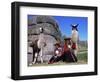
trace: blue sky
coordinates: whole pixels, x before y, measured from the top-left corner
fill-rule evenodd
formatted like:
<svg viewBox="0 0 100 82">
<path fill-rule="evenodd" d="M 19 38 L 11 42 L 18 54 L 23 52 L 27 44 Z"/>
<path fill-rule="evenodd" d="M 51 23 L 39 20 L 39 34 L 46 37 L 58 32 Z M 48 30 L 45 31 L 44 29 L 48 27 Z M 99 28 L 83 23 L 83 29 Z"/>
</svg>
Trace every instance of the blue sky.
<svg viewBox="0 0 100 82">
<path fill-rule="evenodd" d="M 71 24 L 78 24 L 80 25 L 76 28 L 78 28 L 79 36 L 80 40 L 85 40 L 83 41 L 87 40 L 88 36 L 87 38 L 88 34 L 87 31 L 88 33 L 88 26 L 87 28 L 88 24 L 88 18 L 86 17 L 77 17 L 63 16 L 53 16 L 54 18 L 57 22 L 59 26 L 59 28 L 61 31 L 62 35 L 66 35 L 68 37 L 72 36 L 71 35 L 71 31 L 72 29 Z"/>
<path fill-rule="evenodd" d="M 72 29 L 71 24 L 79 24 L 77 28 L 78 28 L 79 35 L 79 39 L 83 41 L 84 40 L 85 42 L 88 38 L 88 32 L 87 34 L 88 30 L 88 18 L 86 17 L 78 17 L 64 16 L 53 16 L 53 17 L 57 22 L 57 23 L 59 26 L 60 32 L 61 30 L 62 35 L 66 35 L 68 37 L 72 36 L 71 35 L 71 33 Z M 28 15 L 28 17 L 30 20 L 33 19 L 34 16 L 34 21 L 36 17 L 35 16 L 37 15 Z"/>
</svg>

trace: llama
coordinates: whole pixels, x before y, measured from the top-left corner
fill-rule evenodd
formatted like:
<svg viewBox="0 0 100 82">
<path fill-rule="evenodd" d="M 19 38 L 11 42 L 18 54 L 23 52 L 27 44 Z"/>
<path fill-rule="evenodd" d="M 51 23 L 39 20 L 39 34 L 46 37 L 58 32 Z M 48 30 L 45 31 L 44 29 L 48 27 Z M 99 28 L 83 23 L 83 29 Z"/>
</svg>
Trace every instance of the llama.
<svg viewBox="0 0 100 82">
<path fill-rule="evenodd" d="M 38 37 L 38 39 L 37 39 L 33 42 L 32 43 L 30 46 L 33 48 L 33 59 L 32 64 L 34 64 L 38 61 L 37 60 L 39 56 L 40 58 L 41 63 L 43 63 L 43 50 L 46 45 L 46 43 L 44 39 L 43 28 L 41 28 L 39 29 L 40 33 Z"/>
<path fill-rule="evenodd" d="M 40 33 L 38 38 L 38 42 L 37 43 L 39 49 L 40 47 L 40 52 L 39 56 L 40 56 L 41 63 L 43 63 L 43 50 L 46 45 L 46 42 L 44 38 L 44 32 L 43 34 L 44 30 L 43 28 L 38 29 L 40 30 Z"/>
<path fill-rule="evenodd" d="M 74 25 L 71 25 L 72 29 L 71 42 L 72 40 L 72 48 L 73 52 L 77 58 L 78 47 L 78 43 L 79 37 L 77 26 L 78 28 L 78 24 Z"/>
</svg>

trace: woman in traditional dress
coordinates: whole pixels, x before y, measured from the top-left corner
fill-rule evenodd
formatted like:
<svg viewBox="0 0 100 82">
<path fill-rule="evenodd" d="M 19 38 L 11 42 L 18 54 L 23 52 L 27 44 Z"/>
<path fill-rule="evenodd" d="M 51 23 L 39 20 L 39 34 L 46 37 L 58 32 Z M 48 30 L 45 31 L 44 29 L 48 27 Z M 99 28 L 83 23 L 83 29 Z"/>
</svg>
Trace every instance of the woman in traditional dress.
<svg viewBox="0 0 100 82">
<path fill-rule="evenodd" d="M 77 62 L 77 59 L 75 55 L 72 51 L 71 46 L 71 40 L 72 39 L 68 38 L 63 39 L 65 40 L 63 50 L 63 55 L 62 53 L 63 59 L 63 61 L 68 62 Z"/>
<path fill-rule="evenodd" d="M 57 62 L 57 60 L 61 57 L 62 53 L 62 49 L 59 43 L 54 44 L 55 47 L 54 54 L 49 61 L 48 64 L 53 64 L 51 63 Z"/>
</svg>

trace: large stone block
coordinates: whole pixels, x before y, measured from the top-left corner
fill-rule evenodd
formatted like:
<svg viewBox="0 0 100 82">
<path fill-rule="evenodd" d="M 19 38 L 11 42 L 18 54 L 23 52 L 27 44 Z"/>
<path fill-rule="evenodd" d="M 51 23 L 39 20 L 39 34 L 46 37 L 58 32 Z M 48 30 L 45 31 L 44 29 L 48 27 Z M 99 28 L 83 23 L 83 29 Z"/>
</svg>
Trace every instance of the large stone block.
<svg viewBox="0 0 100 82">
<path fill-rule="evenodd" d="M 35 40 L 39 38 L 40 32 L 39 28 L 43 28 L 44 29 L 43 34 L 44 32 L 44 39 L 46 43 L 46 45 L 43 50 L 43 57 L 44 61 L 48 61 L 54 53 L 53 54 L 54 50 L 54 45 L 57 41 L 61 39 L 61 33 L 59 29 L 59 27 L 55 19 L 52 18 L 54 17 L 48 16 L 36 16 L 35 21 L 36 19 L 35 24 L 31 25 L 33 24 L 30 25 L 32 26 L 28 26 L 28 48 L 28 52 L 31 51 L 31 53 L 34 51 L 30 50 L 32 48 L 29 48 L 30 47 L 30 43 L 35 41 Z M 28 54 L 28 61 L 29 63 L 32 59 L 32 55 L 30 55 Z M 28 22 L 30 23 L 33 23 L 32 22 Z M 32 19 L 30 20 L 32 21 Z"/>
</svg>

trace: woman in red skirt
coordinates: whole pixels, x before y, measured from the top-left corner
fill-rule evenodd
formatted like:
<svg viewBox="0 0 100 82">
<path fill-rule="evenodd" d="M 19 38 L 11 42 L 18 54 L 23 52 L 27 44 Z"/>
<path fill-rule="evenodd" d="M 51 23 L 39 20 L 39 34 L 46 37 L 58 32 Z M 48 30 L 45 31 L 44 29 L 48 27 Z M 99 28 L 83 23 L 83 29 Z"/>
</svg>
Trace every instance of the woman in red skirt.
<svg viewBox="0 0 100 82">
<path fill-rule="evenodd" d="M 64 41 L 65 39 L 64 44 L 62 54 L 59 58 L 56 59 L 56 63 L 57 62 L 61 60 L 64 62 L 77 62 L 77 59 L 75 55 L 72 51 L 71 46 L 71 39 L 69 38 L 65 38 Z"/>
</svg>

